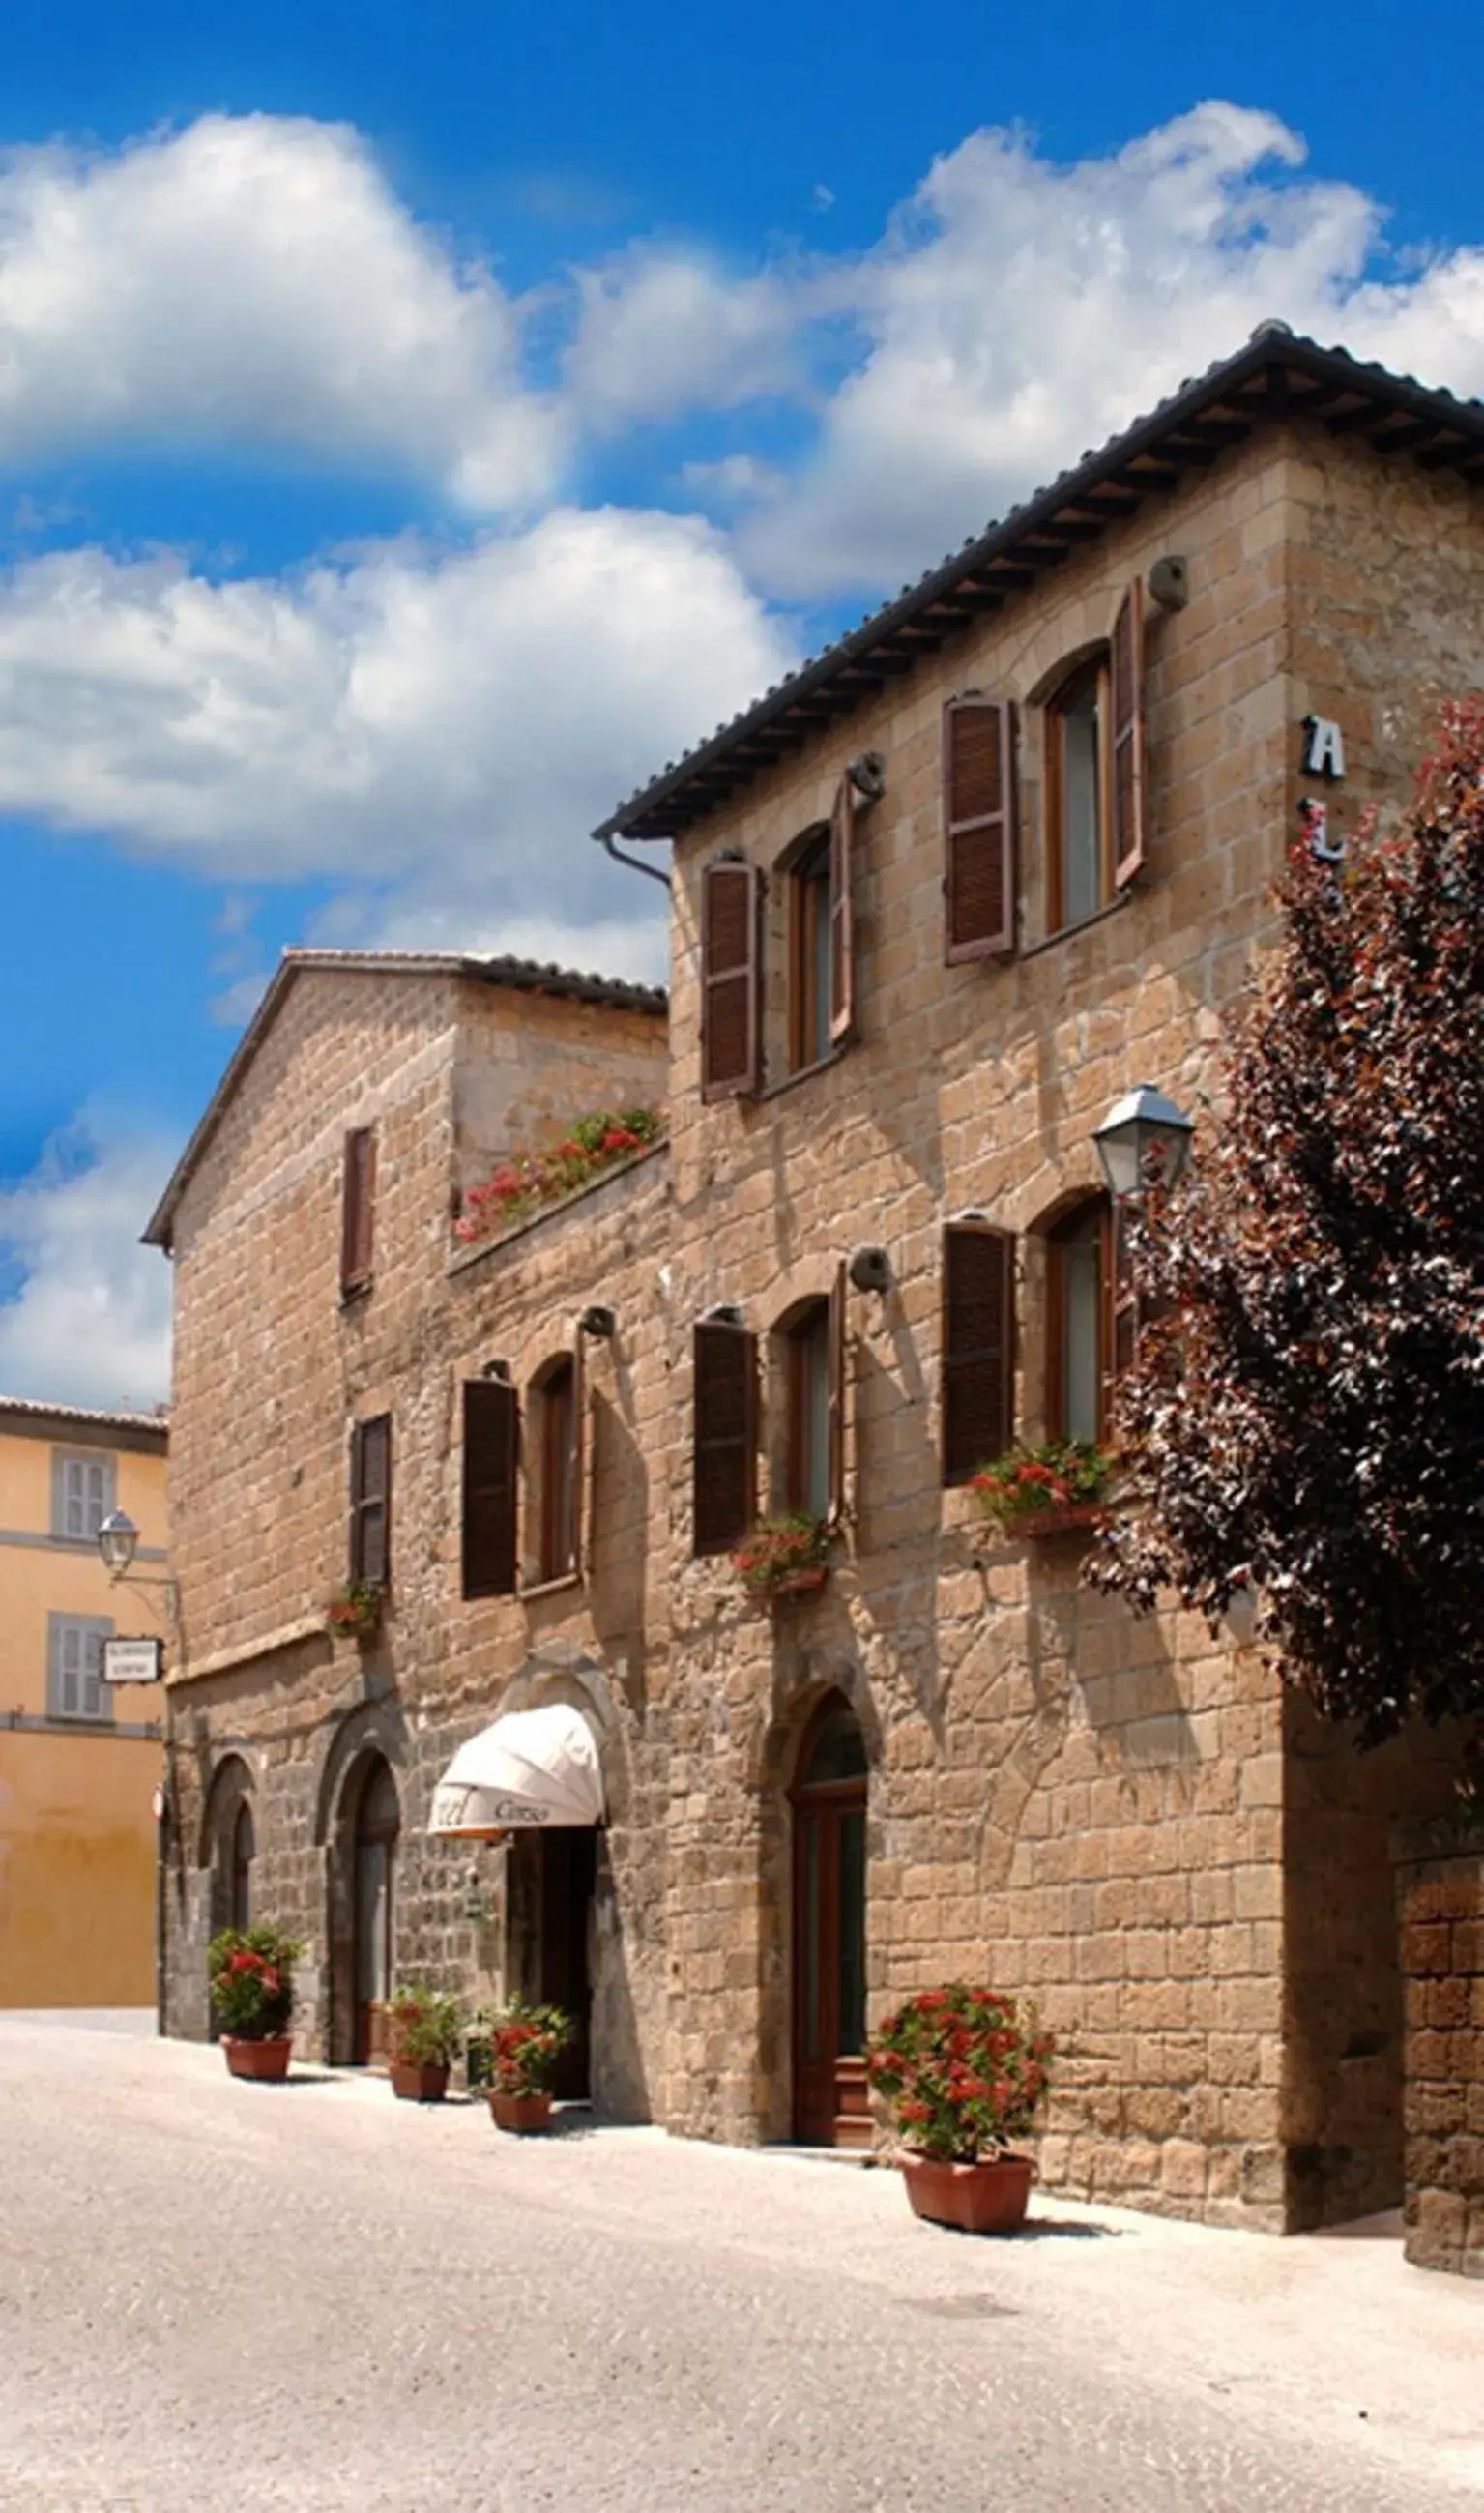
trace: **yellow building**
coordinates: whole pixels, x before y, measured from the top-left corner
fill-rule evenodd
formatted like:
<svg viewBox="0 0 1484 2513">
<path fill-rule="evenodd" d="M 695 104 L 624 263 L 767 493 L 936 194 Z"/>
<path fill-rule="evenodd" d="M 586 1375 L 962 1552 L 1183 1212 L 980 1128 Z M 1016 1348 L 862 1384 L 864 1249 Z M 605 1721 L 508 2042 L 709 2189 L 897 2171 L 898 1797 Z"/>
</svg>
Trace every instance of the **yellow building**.
<svg viewBox="0 0 1484 2513">
<path fill-rule="evenodd" d="M 109 1636 L 164 1637 L 167 1425 L 161 1418 L 0 1398 L 0 2008 L 144 2006 L 155 2003 L 156 1792 L 162 1777 L 161 1689 L 152 1685 L 110 1686 L 102 1681 L 102 1642 Z M 99 1555 L 98 1527 L 117 1507 L 139 1530 L 138 1577 L 112 1582 Z"/>
</svg>

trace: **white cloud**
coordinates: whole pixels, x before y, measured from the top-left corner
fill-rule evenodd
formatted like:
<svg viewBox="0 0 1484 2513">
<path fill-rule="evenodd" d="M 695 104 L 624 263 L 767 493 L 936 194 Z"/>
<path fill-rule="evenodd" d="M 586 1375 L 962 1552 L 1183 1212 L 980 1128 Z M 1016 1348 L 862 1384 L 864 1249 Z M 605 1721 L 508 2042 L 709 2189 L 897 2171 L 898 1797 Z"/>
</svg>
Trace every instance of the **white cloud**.
<svg viewBox="0 0 1484 2513">
<path fill-rule="evenodd" d="M 452 548 L 409 540 L 374 546 L 299 578 L 212 584 L 168 558 L 123 562 L 95 547 L 51 554 L 0 576 L 0 808 L 70 828 L 111 831 L 137 848 L 219 876 L 262 881 L 330 873 L 358 886 L 406 883 L 413 905 L 466 908 L 487 929 L 560 931 L 639 915 L 638 890 L 598 857 L 586 833 L 619 795 L 773 679 L 793 659 L 784 633 L 748 591 L 718 534 L 696 519 L 631 511 L 556 509 L 526 534 Z"/>
<path fill-rule="evenodd" d="M 457 264 L 445 241 L 409 216 L 353 130 L 301 119 L 214 115 L 111 153 L 15 147 L 0 157 L 0 459 L 51 456 L 83 443 L 183 439 L 314 450 L 338 463 L 395 460 L 436 474 L 478 508 L 522 504 L 550 491 L 567 451 L 559 412 L 522 380 L 521 314 L 485 266 Z"/>
<path fill-rule="evenodd" d="M 673 419 L 692 407 L 725 408 L 800 388 L 804 375 L 794 347 L 801 308 L 786 273 L 771 271 L 732 281 L 706 257 L 637 244 L 605 264 L 578 274 L 581 304 L 578 331 L 566 361 L 566 382 L 585 425 L 611 433 L 636 421 Z"/>
<path fill-rule="evenodd" d="M 982 130 L 936 163 L 872 253 L 834 270 L 834 301 L 851 309 L 866 347 L 835 391 L 800 478 L 742 537 L 745 555 L 776 588 L 804 593 L 907 578 L 1213 360 L 1235 349 L 1265 315 L 1331 330 L 1374 245 L 1378 213 L 1362 193 L 1344 184 L 1293 180 L 1304 144 L 1273 116 L 1213 102 L 1105 157 L 1062 167 L 1038 156 L 1023 134 Z"/>
<path fill-rule="evenodd" d="M 981 129 L 936 162 L 870 251 L 851 256 L 795 255 L 735 277 L 702 257 L 635 247 L 585 283 L 582 332 L 567 367 L 580 417 L 604 425 L 788 393 L 819 424 L 787 486 L 738 526 L 738 551 L 755 578 L 777 595 L 810 597 L 894 586 L 1122 426 L 1274 316 L 1466 392 L 1484 388 L 1484 254 L 1473 246 L 1376 276 L 1384 224 L 1379 206 L 1356 186 L 1304 177 L 1304 142 L 1272 114 L 1213 100 L 1102 157 L 1063 166 L 1039 154 L 1024 132 Z M 709 495 L 749 456 L 742 448 L 680 477 Z"/>
<path fill-rule="evenodd" d="M 0 1393 L 95 1406 L 146 1408 L 169 1397 L 171 1272 L 158 1251 L 138 1245 L 140 1233 L 170 1173 L 177 1147 L 122 1129 L 101 1112 L 84 1110 L 72 1126 L 53 1140 L 31 1176 L 0 1186 L 0 1251 L 8 1278 L 19 1273 L 19 1291 L 0 1300 Z"/>
</svg>

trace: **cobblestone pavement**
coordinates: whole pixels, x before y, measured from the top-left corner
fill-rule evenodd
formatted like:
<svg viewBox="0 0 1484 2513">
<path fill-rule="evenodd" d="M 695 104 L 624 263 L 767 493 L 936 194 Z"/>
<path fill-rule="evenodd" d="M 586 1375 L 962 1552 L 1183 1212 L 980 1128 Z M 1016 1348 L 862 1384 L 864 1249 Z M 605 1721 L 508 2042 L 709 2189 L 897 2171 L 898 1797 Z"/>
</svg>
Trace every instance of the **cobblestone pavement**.
<svg viewBox="0 0 1484 2513">
<path fill-rule="evenodd" d="M 456 2509 L 477 2513 L 969 2513 L 983 2505 L 1148 2513 L 1436 2513 L 1484 2501 L 1484 2288 L 1406 2269 L 1394 2241 L 1282 2242 L 1045 2203 L 1015 2242 L 974 2241 L 916 2224 L 895 2173 L 671 2142 L 656 2132 L 568 2130 L 546 2142 L 501 2138 L 481 2107 L 396 2105 L 383 2083 L 302 2071 L 286 2090 L 233 2085 L 217 2051 L 158 2042 L 112 2019 L 1 2016 L 0 2034 L 0 2504 L 38 2513 L 251 2513 L 252 2507 Z"/>
</svg>

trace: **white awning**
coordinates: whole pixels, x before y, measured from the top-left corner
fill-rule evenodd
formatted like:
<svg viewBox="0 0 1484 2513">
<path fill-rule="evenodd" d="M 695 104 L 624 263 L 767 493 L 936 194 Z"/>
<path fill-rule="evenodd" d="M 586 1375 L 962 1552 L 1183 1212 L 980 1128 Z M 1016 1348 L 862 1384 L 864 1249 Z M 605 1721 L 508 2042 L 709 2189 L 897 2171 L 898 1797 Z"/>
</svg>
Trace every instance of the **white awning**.
<svg viewBox="0 0 1484 2513">
<path fill-rule="evenodd" d="M 588 1722 L 579 1710 L 565 1703 L 551 1703 L 537 1709 L 506 1714 L 461 1747 L 434 1792 L 428 1833 L 445 1838 L 483 1838 L 516 1828 L 587 1826 L 602 1822 L 606 1811 L 597 1746 Z"/>
</svg>

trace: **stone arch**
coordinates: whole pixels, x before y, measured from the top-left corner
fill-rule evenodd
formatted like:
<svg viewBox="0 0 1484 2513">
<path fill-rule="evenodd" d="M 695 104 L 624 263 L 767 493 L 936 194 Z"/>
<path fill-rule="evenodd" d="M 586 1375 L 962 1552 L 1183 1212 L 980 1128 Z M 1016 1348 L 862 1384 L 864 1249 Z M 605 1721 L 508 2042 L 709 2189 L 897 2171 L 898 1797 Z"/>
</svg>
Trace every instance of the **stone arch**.
<svg viewBox="0 0 1484 2513">
<path fill-rule="evenodd" d="M 251 1871 L 258 1846 L 254 1774 L 245 1756 L 234 1750 L 225 1754 L 213 1773 L 204 1800 L 197 1843 L 197 1866 L 205 1872 L 208 1939 L 227 1928 L 241 1928 L 252 1924 Z"/>
<path fill-rule="evenodd" d="M 365 2054 L 357 2052 L 355 1930 L 356 1926 L 356 1825 L 361 1800 L 371 1775 L 384 1767 L 395 1788 L 403 1833 L 409 1829 L 409 1775 L 407 1768 L 405 1718 L 394 1700 L 359 1704 L 344 1715 L 331 1735 L 322 1762 L 316 1799 L 314 1839 L 322 1855 L 326 1997 L 325 2037 L 327 2056 L 341 2065 Z"/>
<path fill-rule="evenodd" d="M 235 1815 L 236 1808 L 244 1799 L 251 1801 L 254 1791 L 254 1774 L 245 1756 L 233 1748 L 221 1757 L 212 1774 L 204 1796 L 198 1831 L 196 1865 L 209 1868 L 223 1826 Z"/>
<path fill-rule="evenodd" d="M 314 1839 L 317 1848 L 327 1847 L 343 1801 L 346 1781 L 354 1765 L 370 1753 L 380 1753 L 398 1777 L 399 1789 L 405 1790 L 404 1769 L 407 1735 L 405 1719 L 398 1705 L 388 1700 L 360 1704 L 346 1713 L 330 1735 L 324 1753 L 316 1794 Z"/>
<path fill-rule="evenodd" d="M 632 1801 L 632 1781 L 622 1719 L 605 1664 L 579 1644 L 554 1641 L 539 1647 L 525 1660 L 502 1692 L 495 1715 L 537 1708 L 550 1702 L 565 1702 L 582 1712 L 591 1727 L 598 1749 L 609 1827 L 628 1821 Z"/>
</svg>

